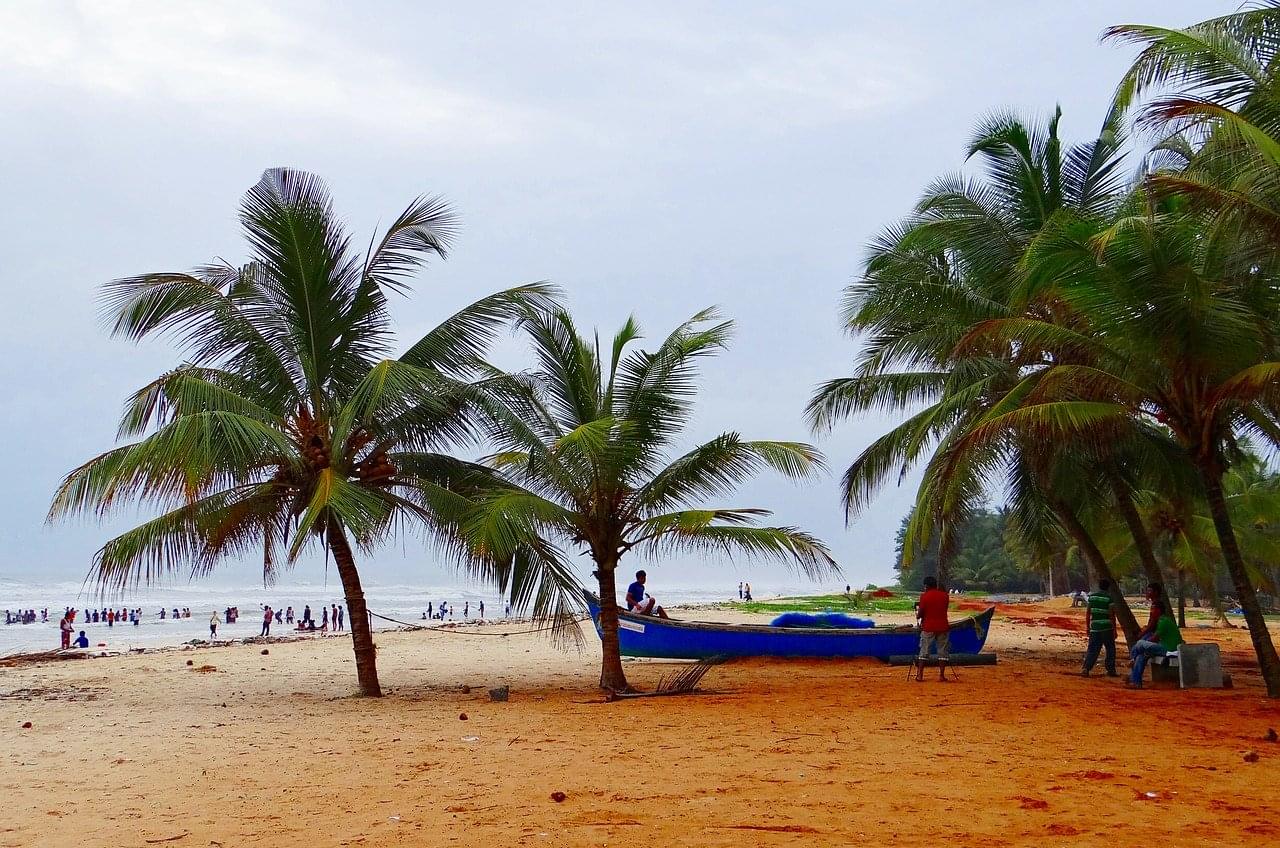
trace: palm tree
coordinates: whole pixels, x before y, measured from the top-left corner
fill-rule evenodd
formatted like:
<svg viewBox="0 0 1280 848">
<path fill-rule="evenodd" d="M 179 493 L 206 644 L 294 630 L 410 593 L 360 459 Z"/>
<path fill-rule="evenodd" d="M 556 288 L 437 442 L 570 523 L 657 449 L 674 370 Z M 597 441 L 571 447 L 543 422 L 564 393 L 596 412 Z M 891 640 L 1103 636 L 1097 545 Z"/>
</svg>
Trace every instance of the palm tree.
<svg viewBox="0 0 1280 848">
<path fill-rule="evenodd" d="M 1274 247 L 1280 240 L 1280 1 L 1267 0 L 1239 12 L 1204 21 L 1183 29 L 1129 24 L 1110 27 L 1103 38 L 1141 46 L 1142 50 L 1118 87 L 1115 98 L 1116 111 L 1136 111 L 1139 123 L 1160 133 L 1159 158 L 1172 153 L 1176 168 L 1155 170 L 1149 181 L 1154 192 L 1182 194 L 1221 216 L 1245 222 Z"/>
<path fill-rule="evenodd" d="M 487 297 L 455 314 L 395 358 L 388 358 L 392 341 L 386 293 L 409 291 L 409 277 L 431 257 L 444 257 L 456 221 L 449 207 L 438 198 L 420 197 L 403 212 L 363 257 L 354 252 L 320 178 L 293 170 L 269 170 L 245 196 L 239 215 L 252 255 L 242 267 L 218 261 L 189 273 L 154 273 L 113 281 L 104 288 L 104 306 L 114 334 L 134 341 L 161 334 L 174 339 L 187 355 L 183 363 L 137 391 L 127 402 L 118 435 L 131 441 L 99 455 L 68 474 L 54 496 L 49 519 L 88 510 L 102 516 L 124 503 L 149 504 L 163 513 L 107 542 L 95 555 L 93 575 L 104 590 L 122 590 L 186 571 L 194 579 L 225 561 L 261 550 L 264 580 L 271 581 L 283 565 L 292 565 L 309 543 L 319 542 L 334 558 L 349 609 L 360 692 L 380 695 L 372 634 L 352 545 L 366 552 L 405 525 L 421 525 L 472 566 L 497 573 L 510 566 L 469 555 L 447 531 L 450 512 L 466 502 L 450 489 L 484 471 L 437 451 L 472 435 L 466 378 L 482 370 L 478 358 L 497 329 L 520 308 L 549 304 L 553 289 L 537 283 Z"/>
<path fill-rule="evenodd" d="M 864 339 L 854 376 L 830 381 L 817 390 L 806 411 L 814 430 L 828 429 L 840 419 L 871 410 L 913 411 L 909 418 L 866 448 L 843 476 L 845 514 L 852 520 L 893 473 L 900 478 L 916 463 L 928 459 L 905 547 L 907 558 L 937 527 L 941 538 L 940 568 L 954 549 L 955 531 L 982 501 L 995 468 L 1008 466 L 1013 483 L 1021 484 L 1023 529 L 1032 510 L 1040 515 L 1039 532 L 1048 532 L 1044 522 L 1062 523 L 1099 576 L 1108 576 L 1107 568 L 1074 512 L 1081 507 L 1046 489 L 1048 454 L 1033 462 L 1032 452 L 1056 451 L 1058 446 L 1010 443 L 964 466 L 970 476 L 948 478 L 946 494 L 936 484 L 950 445 L 1020 383 L 1025 370 L 1043 363 L 1043 352 L 1030 344 L 959 348 L 977 327 L 991 321 L 1027 316 L 1045 320 L 1061 320 L 1057 303 L 1023 298 L 1019 268 L 1025 250 L 1037 233 L 1064 208 L 1095 214 L 1113 207 L 1123 185 L 1121 138 L 1110 115 L 1095 140 L 1065 149 L 1058 135 L 1059 112 L 1042 128 L 1008 115 L 995 115 L 981 123 L 968 149 L 968 157 L 981 156 L 986 166 L 985 180 L 945 177 L 929 187 L 910 219 L 884 232 L 874 243 L 863 280 L 846 290 L 844 317 L 849 329 Z M 1132 619 L 1121 596 L 1122 619 Z"/>
<path fill-rule="evenodd" d="M 1276 445 L 1280 390 L 1280 340 L 1276 333 L 1276 315 L 1280 313 L 1280 267 L 1254 253 L 1233 249 L 1238 228 L 1210 225 L 1181 198 L 1139 195 L 1112 222 L 1091 218 L 1064 219 L 1033 248 L 1029 265 L 1039 287 L 1052 286 L 1089 325 L 1082 334 L 1035 322 L 991 322 L 985 330 L 989 337 L 1013 343 L 1022 337 L 1050 349 L 1088 345 L 1094 354 L 1087 364 L 1056 363 L 1042 374 L 1036 394 L 1026 393 L 1024 403 L 988 420 L 978 431 L 1013 427 L 1037 429 L 1041 439 L 1112 434 L 1120 427 L 1159 428 L 1175 441 L 1198 476 L 1228 569 L 1245 615 L 1270 697 L 1280 697 L 1280 664 L 1241 551 L 1222 484 L 1242 433 Z"/>
<path fill-rule="evenodd" d="M 1135 503 L 1167 564 L 1178 576 L 1180 583 L 1186 575 L 1211 595 L 1224 562 L 1214 523 L 1204 498 L 1187 496 L 1197 488 L 1192 480 L 1177 486 L 1159 486 L 1135 492 Z M 1223 480 L 1225 498 L 1250 580 L 1275 594 L 1277 582 L 1273 564 L 1280 560 L 1280 476 L 1268 469 L 1265 462 L 1248 443 L 1242 440 L 1239 453 Z M 1124 565 L 1136 560 L 1133 538 L 1118 522 L 1102 520 L 1097 535 L 1112 562 Z"/>
<path fill-rule="evenodd" d="M 557 309 L 530 311 L 521 322 L 536 355 L 536 371 L 514 378 L 493 396 L 490 438 L 499 447 L 488 462 L 502 473 L 504 484 L 475 499 L 475 508 L 461 526 L 467 544 L 503 560 L 518 548 L 552 544 L 580 548 L 592 558 L 600 598 L 603 653 L 600 686 L 617 692 L 628 688 L 619 653 L 615 574 L 623 556 L 633 549 L 652 558 L 683 553 L 741 554 L 791 563 L 810 576 L 838 571 L 825 545 L 796 527 L 756 527 L 755 520 L 770 513 L 763 509 L 704 507 L 705 498 L 730 494 L 738 483 L 766 467 L 800 480 L 822 470 L 821 456 L 809 445 L 795 442 L 746 440 L 729 431 L 673 458 L 669 454 L 688 419 L 696 389 L 696 362 L 724 347 L 732 324 L 708 308 L 674 330 L 652 351 L 630 349 L 641 336 L 635 320 L 627 319 L 603 356 L 598 342 L 580 335 L 567 311 Z M 547 574 L 551 581 L 566 582 L 572 578 L 561 571 Z"/>
</svg>

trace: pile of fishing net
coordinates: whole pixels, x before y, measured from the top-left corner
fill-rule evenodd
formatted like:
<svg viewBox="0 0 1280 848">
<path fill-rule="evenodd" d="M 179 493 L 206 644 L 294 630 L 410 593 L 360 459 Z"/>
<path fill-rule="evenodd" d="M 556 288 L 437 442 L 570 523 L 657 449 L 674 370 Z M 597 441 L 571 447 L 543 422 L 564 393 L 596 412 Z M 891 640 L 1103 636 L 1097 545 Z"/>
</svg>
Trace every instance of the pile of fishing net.
<svg viewBox="0 0 1280 848">
<path fill-rule="evenodd" d="M 787 628 L 837 628 L 860 629 L 875 627 L 874 621 L 831 612 L 813 614 L 797 612 L 788 612 L 778 616 L 771 622 L 771 626 Z"/>
</svg>

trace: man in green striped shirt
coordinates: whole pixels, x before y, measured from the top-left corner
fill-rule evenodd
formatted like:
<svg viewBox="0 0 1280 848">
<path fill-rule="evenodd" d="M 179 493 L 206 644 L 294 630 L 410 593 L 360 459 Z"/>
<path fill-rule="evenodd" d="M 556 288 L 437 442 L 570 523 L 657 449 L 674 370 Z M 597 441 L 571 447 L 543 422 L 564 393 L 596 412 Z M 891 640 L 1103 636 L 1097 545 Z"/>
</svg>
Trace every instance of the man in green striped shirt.
<svg viewBox="0 0 1280 848">
<path fill-rule="evenodd" d="M 1088 634 L 1088 644 L 1081 673 L 1082 676 L 1088 677 L 1097 661 L 1099 653 L 1105 648 L 1104 666 L 1107 676 L 1114 677 L 1118 676 L 1116 669 L 1116 616 L 1110 591 L 1111 585 L 1109 579 L 1100 579 L 1098 590 L 1090 594 L 1086 601 L 1086 627 Z"/>
</svg>

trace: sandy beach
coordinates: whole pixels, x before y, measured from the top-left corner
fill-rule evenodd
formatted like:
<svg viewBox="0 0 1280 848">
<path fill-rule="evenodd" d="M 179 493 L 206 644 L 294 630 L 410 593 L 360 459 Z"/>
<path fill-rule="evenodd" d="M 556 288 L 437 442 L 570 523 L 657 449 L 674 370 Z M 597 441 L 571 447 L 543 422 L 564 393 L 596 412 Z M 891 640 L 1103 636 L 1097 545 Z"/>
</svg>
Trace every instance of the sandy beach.
<svg viewBox="0 0 1280 848">
<path fill-rule="evenodd" d="M 1078 677 L 1079 615 L 1058 604 L 1002 607 L 987 646 L 1001 653 L 998 666 L 960 669 L 956 683 L 907 683 L 904 670 L 874 662 L 742 661 L 713 669 L 702 683 L 712 694 L 605 703 L 596 687 L 599 642 L 588 632 L 581 651 L 560 652 L 540 635 L 478 636 L 517 628 L 511 624 L 458 632 L 379 633 L 379 666 L 388 697 L 357 699 L 350 642 L 340 637 L 265 646 L 235 645 L 0 669 L 0 724 L 4 729 L 0 846 L 329 846 L 698 844 L 703 845 L 958 845 L 1273 844 L 1280 836 L 1280 745 L 1263 740 L 1280 715 L 1264 698 L 1244 630 L 1188 627 L 1188 640 L 1221 642 L 1234 689 L 1127 691 L 1118 680 Z M 634 684 L 647 688 L 676 664 L 636 660 L 626 666 Z M 510 685 L 510 702 L 490 703 L 487 688 Z M 745 619 L 729 611 L 699 610 L 701 619 Z"/>
</svg>

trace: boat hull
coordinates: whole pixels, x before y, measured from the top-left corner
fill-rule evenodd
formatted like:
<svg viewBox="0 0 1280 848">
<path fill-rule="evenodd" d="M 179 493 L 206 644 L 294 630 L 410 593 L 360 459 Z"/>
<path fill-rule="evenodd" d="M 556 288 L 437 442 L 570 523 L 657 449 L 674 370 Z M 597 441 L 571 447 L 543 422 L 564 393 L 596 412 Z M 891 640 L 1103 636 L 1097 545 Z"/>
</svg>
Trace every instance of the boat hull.
<svg viewBox="0 0 1280 848">
<path fill-rule="evenodd" d="M 619 652 L 625 656 L 700 660 L 714 658 L 762 657 L 801 658 L 850 658 L 869 657 L 887 660 L 891 655 L 914 654 L 919 648 L 919 630 L 910 626 L 880 626 L 862 629 L 816 628 L 786 628 L 763 625 L 740 625 L 684 621 L 632 614 L 619 610 Z M 994 611 L 993 607 L 976 615 L 952 623 L 950 629 L 950 649 L 953 654 L 979 653 L 984 646 Z M 597 633 L 601 633 L 599 600 L 588 594 L 587 602 Z"/>
</svg>

